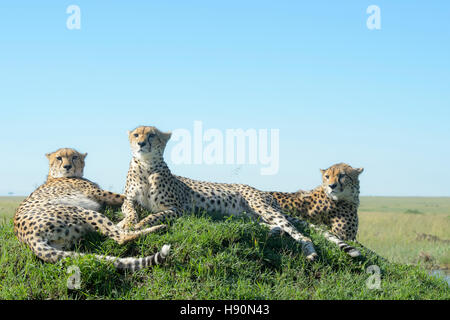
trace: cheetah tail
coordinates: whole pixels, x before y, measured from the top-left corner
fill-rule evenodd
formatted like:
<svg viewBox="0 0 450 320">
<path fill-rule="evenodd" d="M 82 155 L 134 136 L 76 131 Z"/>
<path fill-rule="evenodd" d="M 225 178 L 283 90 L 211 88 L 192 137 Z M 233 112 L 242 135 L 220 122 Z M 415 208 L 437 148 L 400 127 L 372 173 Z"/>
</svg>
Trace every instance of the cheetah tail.
<svg viewBox="0 0 450 320">
<path fill-rule="evenodd" d="M 170 245 L 164 245 L 161 250 L 153 255 L 142 258 L 129 257 L 127 258 L 119 258 L 107 256 L 96 255 L 97 258 L 100 259 L 111 261 L 118 270 L 125 270 L 133 272 L 137 271 L 150 266 L 162 264 L 166 259 L 169 253 L 170 249 Z"/>
<path fill-rule="evenodd" d="M 151 266 L 164 263 L 170 251 L 170 245 L 164 245 L 160 251 L 150 256 L 142 258 L 131 257 L 125 258 L 121 258 L 103 255 L 95 255 L 96 258 L 100 260 L 112 262 L 115 267 L 119 270 L 127 270 L 132 272 Z M 38 240 L 30 245 L 30 246 L 33 251 L 38 257 L 46 262 L 55 263 L 60 260 L 67 257 L 74 257 L 83 256 L 86 254 L 69 251 L 65 251 L 52 247 L 44 240 Z"/>
</svg>

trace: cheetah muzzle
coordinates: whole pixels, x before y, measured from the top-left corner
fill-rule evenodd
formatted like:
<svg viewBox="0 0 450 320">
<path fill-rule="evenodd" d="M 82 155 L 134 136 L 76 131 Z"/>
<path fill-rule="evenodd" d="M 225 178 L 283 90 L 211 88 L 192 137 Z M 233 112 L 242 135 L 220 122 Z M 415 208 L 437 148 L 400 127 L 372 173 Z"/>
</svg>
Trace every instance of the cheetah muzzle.
<svg viewBox="0 0 450 320">
<path fill-rule="evenodd" d="M 302 234 L 290 223 L 273 197 L 248 185 L 219 183 L 198 181 L 184 177 L 173 175 L 164 160 L 163 155 L 167 143 L 170 138 L 171 134 L 162 132 L 155 127 L 141 126 L 127 132 L 133 157 L 130 163 L 125 190 L 125 198 L 122 208 L 125 218 L 118 224 L 126 228 L 140 228 L 154 225 L 168 218 L 178 217 L 184 213 L 197 209 L 205 210 L 209 212 L 220 212 L 226 215 L 240 215 L 244 213 L 255 219 L 259 219 L 265 225 L 275 232 L 278 229 L 294 238 L 301 246 L 304 253 L 309 260 L 315 260 L 317 254 L 311 240 Z M 152 214 L 139 221 L 136 209 L 136 204 L 148 209 Z M 141 148 L 148 144 L 152 148 Z"/>
<path fill-rule="evenodd" d="M 47 181 L 24 200 L 15 212 L 14 221 L 14 230 L 17 237 L 20 241 L 28 245 L 37 256 L 44 261 L 54 263 L 68 256 L 78 256 L 83 254 L 67 250 L 89 232 L 99 232 L 113 239 L 120 244 L 137 239 L 139 236 L 163 229 L 165 225 L 159 225 L 137 231 L 127 231 L 117 226 L 98 210 L 104 205 L 119 206 L 123 204 L 124 196 L 103 190 L 96 184 L 83 178 L 84 160 L 87 154 L 82 154 L 73 149 L 64 148 L 46 155 L 50 163 Z M 135 271 L 151 265 L 163 263 L 169 252 L 170 246 L 165 245 L 161 251 L 151 256 L 140 258 L 122 258 L 100 255 L 94 255 L 97 259 L 111 261 L 117 269 Z"/>
</svg>

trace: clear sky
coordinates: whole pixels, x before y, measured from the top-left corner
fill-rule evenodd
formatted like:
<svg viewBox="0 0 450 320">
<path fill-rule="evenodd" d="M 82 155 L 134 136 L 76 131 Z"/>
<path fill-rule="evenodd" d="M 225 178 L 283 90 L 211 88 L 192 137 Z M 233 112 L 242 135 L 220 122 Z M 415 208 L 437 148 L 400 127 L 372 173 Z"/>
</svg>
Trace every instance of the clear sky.
<svg viewBox="0 0 450 320">
<path fill-rule="evenodd" d="M 0 4 L 0 122 L 1 147 L 0 168 L 0 194 L 26 195 L 45 180 L 48 165 L 44 154 L 60 147 L 73 147 L 87 154 L 85 176 L 114 191 L 122 192 L 131 154 L 125 132 L 139 125 L 153 125 L 163 130 L 185 129 L 193 131 L 194 120 L 202 121 L 204 129 L 280 129 L 280 168 L 276 175 L 259 175 L 259 165 L 176 165 L 168 161 L 173 173 L 203 180 L 244 183 L 266 190 L 292 191 L 313 188 L 321 182 L 319 170 L 340 161 L 365 170 L 361 177 L 361 195 L 414 196 L 450 196 L 450 1 L 294 1 L 236 0 L 218 1 L 94 1 L 90 0 L 52 1 L 2 0 Z M 73 3 L 81 8 L 81 30 L 68 30 L 66 8 Z M 378 5 L 381 13 L 381 30 L 369 30 L 366 25 L 368 5 Z M 170 141 L 166 153 L 167 157 L 176 142 Z"/>
</svg>

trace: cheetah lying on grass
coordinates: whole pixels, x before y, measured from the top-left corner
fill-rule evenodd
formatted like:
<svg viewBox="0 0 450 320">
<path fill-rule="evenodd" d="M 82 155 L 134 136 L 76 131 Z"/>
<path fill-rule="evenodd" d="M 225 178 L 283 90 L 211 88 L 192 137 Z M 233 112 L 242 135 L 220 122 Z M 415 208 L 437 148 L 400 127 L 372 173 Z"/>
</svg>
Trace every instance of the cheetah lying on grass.
<svg viewBox="0 0 450 320">
<path fill-rule="evenodd" d="M 203 182 L 173 175 L 163 159 L 163 153 L 171 134 L 162 132 L 154 127 L 141 126 L 128 133 L 133 156 L 131 161 L 125 188 L 125 198 L 122 208 L 125 218 L 118 224 L 126 228 L 132 227 L 140 228 L 146 225 L 154 225 L 167 218 L 180 216 L 185 211 L 189 212 L 200 209 L 219 212 L 225 214 L 240 215 L 244 212 L 254 218 L 258 218 L 272 229 L 280 229 L 288 234 L 301 244 L 304 253 L 309 260 L 314 260 L 317 256 L 313 244 L 309 238 L 301 234 L 287 219 L 283 214 L 281 208 L 269 193 L 260 191 L 247 185 Z M 154 213 L 145 218 L 138 223 L 138 215 L 135 208 L 136 203 Z"/>
<path fill-rule="evenodd" d="M 83 178 L 84 160 L 87 154 L 82 154 L 72 149 L 60 149 L 55 152 L 46 155 L 50 163 L 49 175 L 46 182 L 38 188 L 21 203 L 14 216 L 14 231 L 19 240 L 27 244 L 40 259 L 52 263 L 69 256 L 77 256 L 83 254 L 65 250 L 81 238 L 85 233 L 98 231 L 114 240 L 120 244 L 133 240 L 142 235 L 159 230 L 165 226 L 161 225 L 139 231 L 126 231 L 115 225 L 105 216 L 98 212 L 102 205 L 121 205 L 124 199 L 122 195 L 102 190 L 95 183 Z M 97 259 L 111 261 L 117 269 L 134 271 L 151 265 L 163 263 L 169 251 L 170 246 L 163 246 L 162 250 L 154 255 L 142 258 L 120 258 L 108 256 L 96 255 Z"/>
<path fill-rule="evenodd" d="M 297 222 L 304 225 L 306 221 L 310 222 L 310 226 L 317 230 L 321 230 L 314 224 L 323 224 L 330 228 L 331 232 L 321 231 L 327 240 L 334 242 L 343 250 L 353 257 L 360 256 L 359 251 L 343 242 L 342 240 L 355 240 L 358 228 L 358 217 L 357 212 L 359 204 L 359 192 L 360 188 L 359 179 L 359 175 L 363 172 L 362 168 L 355 169 L 348 165 L 343 163 L 339 163 L 332 166 L 325 170 L 321 170 L 322 174 L 322 185 L 310 191 L 300 191 L 292 193 L 274 192 L 269 192 L 282 208 L 285 214 L 292 215 L 288 219 L 292 222 Z"/>
</svg>

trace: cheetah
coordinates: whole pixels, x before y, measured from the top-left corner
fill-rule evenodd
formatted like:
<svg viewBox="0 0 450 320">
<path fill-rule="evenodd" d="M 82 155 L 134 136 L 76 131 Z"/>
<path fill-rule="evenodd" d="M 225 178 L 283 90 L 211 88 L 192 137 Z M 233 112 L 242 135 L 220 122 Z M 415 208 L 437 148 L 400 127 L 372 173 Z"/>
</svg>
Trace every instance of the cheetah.
<svg viewBox="0 0 450 320">
<path fill-rule="evenodd" d="M 225 215 L 236 215 L 246 214 L 272 229 L 281 229 L 300 243 L 303 252 L 308 260 L 312 261 L 316 259 L 317 255 L 311 240 L 302 234 L 290 223 L 282 212 L 281 208 L 270 195 L 247 185 L 205 182 L 193 180 L 185 177 L 173 175 L 164 160 L 163 153 L 172 133 L 165 133 L 152 126 L 140 126 L 128 133 L 132 156 L 125 186 L 125 198 L 122 208 L 125 218 L 118 224 L 128 229 L 133 226 L 138 229 L 146 225 L 153 225 L 164 219 L 176 217 L 193 210 L 205 210 L 209 212 L 219 212 Z M 136 208 L 144 207 L 153 213 L 138 222 L 138 213 Z"/>
<path fill-rule="evenodd" d="M 305 191 L 301 190 L 293 193 L 277 192 L 269 192 L 282 208 L 284 213 L 292 217 L 287 218 L 292 222 L 299 222 L 304 224 L 307 220 L 314 229 L 321 230 L 314 224 L 322 224 L 330 228 L 331 234 L 327 231 L 323 232 L 327 240 L 334 242 L 343 250 L 351 256 L 355 257 L 360 255 L 359 251 L 343 242 L 343 240 L 355 240 L 358 228 L 358 217 L 357 212 L 359 204 L 359 194 L 360 190 L 359 175 L 363 172 L 363 168 L 353 168 L 349 165 L 344 163 L 338 163 L 324 170 L 321 169 L 322 177 L 322 184 L 311 191 Z"/>
<path fill-rule="evenodd" d="M 96 184 L 82 177 L 87 153 L 82 154 L 73 149 L 61 148 L 54 152 L 46 154 L 50 165 L 47 180 L 23 201 L 15 212 L 14 221 L 14 231 L 18 240 L 28 245 L 37 256 L 45 262 L 54 263 L 68 256 L 79 256 L 84 254 L 71 251 L 65 251 L 78 241 L 85 234 L 98 231 L 114 240 L 120 244 L 133 240 L 142 235 L 162 229 L 165 225 L 156 226 L 139 231 L 126 231 L 116 226 L 105 216 L 98 211 L 103 205 L 120 206 L 124 200 L 124 196 L 103 190 Z M 142 258 L 121 258 L 99 255 L 94 255 L 97 259 L 111 261 L 118 270 L 134 271 L 152 265 L 162 263 L 168 254 L 171 246 L 163 246 L 162 250 L 153 255 Z"/>
</svg>

